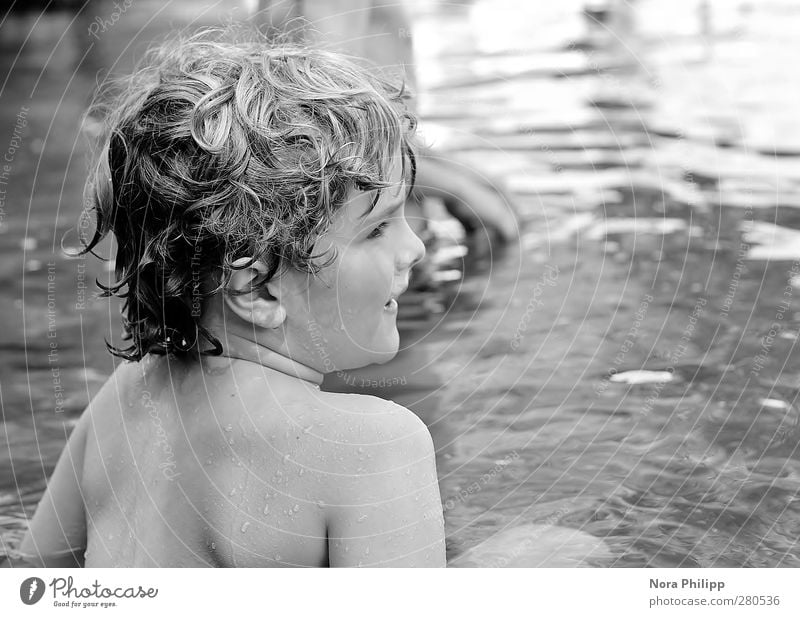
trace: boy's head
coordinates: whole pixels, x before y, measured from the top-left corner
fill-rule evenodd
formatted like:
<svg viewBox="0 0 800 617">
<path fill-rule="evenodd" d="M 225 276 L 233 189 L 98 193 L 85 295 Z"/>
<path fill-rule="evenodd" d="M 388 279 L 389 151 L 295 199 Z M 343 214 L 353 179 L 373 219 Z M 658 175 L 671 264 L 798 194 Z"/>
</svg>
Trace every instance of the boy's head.
<svg viewBox="0 0 800 617">
<path fill-rule="evenodd" d="M 232 311 L 258 327 L 282 326 L 281 314 L 298 315 L 287 294 L 299 292 L 301 279 L 309 285 L 305 329 L 336 327 L 310 305 L 316 285 L 329 289 L 343 282 L 338 253 L 381 235 L 360 234 L 382 206 L 392 206 L 413 183 L 414 161 L 410 138 L 416 123 L 403 103 L 403 92 L 340 56 L 322 51 L 287 46 L 271 47 L 262 42 L 226 43 L 227 35 L 203 34 L 157 49 L 116 98 L 106 118 L 100 157 L 88 184 L 99 224 L 87 251 L 111 231 L 117 241 L 116 281 L 103 292 L 124 298 L 124 326 L 130 347 L 110 349 L 116 355 L 136 361 L 148 353 L 221 352 L 219 340 L 203 323 L 209 299 L 223 292 Z M 421 255 L 419 241 L 403 229 L 381 250 L 398 264 L 391 285 L 394 296 L 398 281 Z M 228 283 L 244 273 L 254 292 L 240 302 Z M 278 307 L 262 325 L 256 318 L 262 308 Z M 330 263 L 338 266 L 329 276 L 315 276 Z M 367 339 L 351 341 L 358 347 L 371 344 Z M 265 301 L 245 310 L 254 297 Z"/>
</svg>

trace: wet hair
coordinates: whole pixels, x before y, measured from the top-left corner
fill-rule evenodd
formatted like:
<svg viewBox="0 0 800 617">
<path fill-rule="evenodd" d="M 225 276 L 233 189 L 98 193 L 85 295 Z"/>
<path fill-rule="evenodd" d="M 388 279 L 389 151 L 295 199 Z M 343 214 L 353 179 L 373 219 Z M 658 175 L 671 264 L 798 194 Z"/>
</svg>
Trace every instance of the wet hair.
<svg viewBox="0 0 800 617">
<path fill-rule="evenodd" d="M 230 31 L 208 30 L 152 50 L 141 68 L 123 82 L 111 99 L 101 94 L 88 117 L 103 109 L 98 155 L 87 182 L 87 197 L 96 216 L 96 232 L 83 251 L 91 251 L 110 231 L 116 239 L 115 281 L 104 287 L 101 296 L 123 298 L 123 339 L 132 343 L 126 347 L 106 346 L 113 355 L 136 361 L 148 353 L 222 353 L 221 342 L 201 324 L 203 300 L 225 289 L 233 271 L 261 260 L 268 272 L 252 285 L 258 291 L 284 266 L 315 273 L 323 265 L 313 251 L 315 239 L 325 230 L 352 188 L 376 192 L 373 207 L 388 184 L 388 173 L 397 151 L 403 154 L 403 173 L 415 170 L 412 140 L 416 121 L 405 105 L 406 91 L 341 55 L 305 47 L 268 43 L 254 35 L 232 41 Z"/>
</svg>

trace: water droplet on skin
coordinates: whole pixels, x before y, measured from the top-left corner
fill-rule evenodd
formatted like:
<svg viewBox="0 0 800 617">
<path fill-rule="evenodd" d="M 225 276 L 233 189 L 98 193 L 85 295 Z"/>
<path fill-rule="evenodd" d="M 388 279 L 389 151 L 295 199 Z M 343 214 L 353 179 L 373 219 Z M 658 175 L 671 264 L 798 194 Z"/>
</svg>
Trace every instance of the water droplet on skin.
<svg viewBox="0 0 800 617">
<path fill-rule="evenodd" d="M 283 460 L 284 464 L 288 462 L 290 458 L 290 456 L 291 455 L 288 454 L 284 455 Z"/>
<path fill-rule="evenodd" d="M 234 440 L 235 439 L 231 438 L 228 441 L 229 446 L 234 444 Z"/>
<path fill-rule="evenodd" d="M 357 567 L 362 567 L 363 563 L 360 559 L 357 564 Z"/>
<path fill-rule="evenodd" d="M 280 561 L 281 559 L 281 555 L 279 554 L 275 554 L 275 559 L 276 561 Z"/>
<path fill-rule="evenodd" d="M 265 506 L 263 510 L 263 514 L 266 515 L 269 513 L 269 505 L 265 505 Z"/>
<path fill-rule="evenodd" d="M 226 432 L 231 432 L 233 429 L 232 424 L 229 424 L 225 426 L 224 429 Z"/>
<path fill-rule="evenodd" d="M 411 472 L 410 468 L 406 470 L 405 475 L 407 475 L 407 476 L 411 474 Z"/>
<path fill-rule="evenodd" d="M 358 447 L 357 449 L 357 453 L 362 454 L 364 451 L 363 447 Z"/>
<path fill-rule="evenodd" d="M 216 545 L 215 542 L 211 542 L 210 548 L 212 549 L 210 550 L 214 550 L 216 549 Z"/>
<path fill-rule="evenodd" d="M 349 546 L 345 546 L 344 549 L 345 552 L 349 552 Z"/>
<path fill-rule="evenodd" d="M 236 489 L 234 488 L 232 488 L 229 494 L 229 496 L 234 496 L 236 493 Z"/>
<path fill-rule="evenodd" d="M 212 460 L 211 459 L 207 459 L 206 464 L 206 465 L 210 465 L 212 464 Z"/>
<path fill-rule="evenodd" d="M 321 501 L 317 501 L 316 504 L 318 508 L 323 508 L 325 504 L 324 503 L 324 502 L 320 500 Z"/>
<path fill-rule="evenodd" d="M 304 473 L 304 469 L 302 468 L 300 468 L 299 472 L 299 476 L 302 476 Z"/>
<path fill-rule="evenodd" d="M 300 508 L 301 507 L 297 504 L 295 504 L 293 508 L 294 513 L 299 512 Z"/>
<path fill-rule="evenodd" d="M 370 549 L 368 545 L 365 549 L 365 555 L 368 555 L 370 553 Z"/>
<path fill-rule="evenodd" d="M 244 534 L 247 530 L 250 524 L 249 522 L 244 522 L 240 530 Z"/>
<path fill-rule="evenodd" d="M 310 433 L 313 429 L 313 425 L 309 425 L 303 429 L 303 433 L 306 434 Z"/>
</svg>

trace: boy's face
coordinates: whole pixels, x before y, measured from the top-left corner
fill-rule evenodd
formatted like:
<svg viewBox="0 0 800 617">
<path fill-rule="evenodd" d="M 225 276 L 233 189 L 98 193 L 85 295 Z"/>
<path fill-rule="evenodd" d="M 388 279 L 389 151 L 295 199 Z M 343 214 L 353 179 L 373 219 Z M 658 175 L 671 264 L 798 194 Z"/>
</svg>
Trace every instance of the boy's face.
<svg viewBox="0 0 800 617">
<path fill-rule="evenodd" d="M 403 211 L 408 187 L 402 175 L 402 159 L 398 152 L 394 158 L 390 173 L 391 186 L 383 190 L 375 207 L 367 214 L 375 192 L 352 191 L 346 204 L 337 211 L 330 227 L 315 243 L 315 253 L 328 259 L 332 249 L 336 257 L 332 263 L 322 269 L 316 277 L 292 270 L 284 274 L 285 286 L 281 301 L 287 311 L 286 329 L 297 348 L 289 349 L 293 357 L 306 363 L 324 373 L 386 362 L 396 355 L 399 345 L 399 337 L 396 325 L 398 296 L 407 288 L 411 267 L 424 257 L 425 246 L 408 225 Z"/>
</svg>

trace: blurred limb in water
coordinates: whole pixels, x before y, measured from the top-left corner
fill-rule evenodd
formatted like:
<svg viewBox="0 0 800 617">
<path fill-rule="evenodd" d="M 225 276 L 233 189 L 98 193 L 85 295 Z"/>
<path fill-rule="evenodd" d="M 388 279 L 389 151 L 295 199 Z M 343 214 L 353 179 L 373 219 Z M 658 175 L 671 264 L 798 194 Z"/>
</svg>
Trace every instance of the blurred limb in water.
<svg viewBox="0 0 800 617">
<path fill-rule="evenodd" d="M 416 83 L 410 22 L 402 4 L 395 0 L 259 0 L 255 23 L 269 34 L 304 41 L 366 59 L 384 71 L 402 77 L 413 89 Z M 427 196 L 440 199 L 446 208 L 481 245 L 481 238 L 501 245 L 518 237 L 517 217 L 508 196 L 498 183 L 470 167 L 423 147 L 418 158 L 417 184 L 408 219 L 416 219 L 415 212 Z"/>
</svg>

